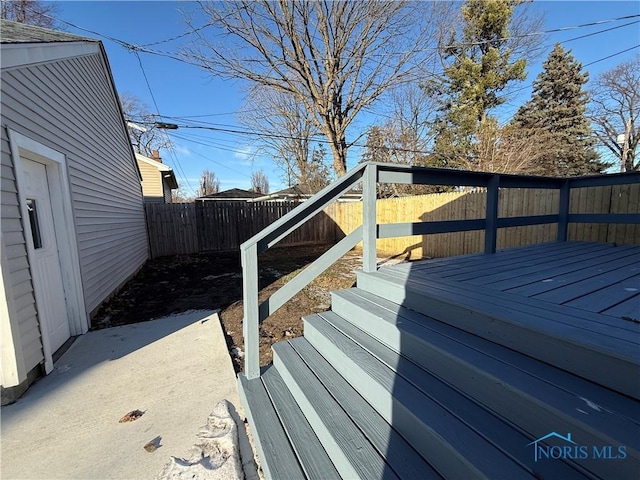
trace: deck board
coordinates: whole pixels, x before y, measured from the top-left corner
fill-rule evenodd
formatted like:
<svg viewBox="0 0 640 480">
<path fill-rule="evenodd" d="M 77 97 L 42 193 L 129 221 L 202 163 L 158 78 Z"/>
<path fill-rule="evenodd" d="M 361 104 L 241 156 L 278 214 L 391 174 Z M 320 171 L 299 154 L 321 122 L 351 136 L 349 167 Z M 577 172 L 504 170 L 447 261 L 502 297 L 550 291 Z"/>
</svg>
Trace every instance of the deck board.
<svg viewBox="0 0 640 480">
<path fill-rule="evenodd" d="M 330 364 L 305 338 L 290 340 L 290 344 L 307 365 L 312 365 L 314 373 L 327 388 L 349 416 L 355 421 L 372 444 L 385 458 L 388 464 L 400 478 L 442 479 L 441 477 L 426 460 L 420 456 L 408 442 L 384 419 L 380 415 Z"/>
<path fill-rule="evenodd" d="M 598 269 L 586 268 L 582 270 L 583 276 L 582 280 L 558 287 L 550 291 L 536 295 L 534 298 L 557 304 L 564 304 L 595 292 L 599 292 L 601 296 L 601 301 L 603 305 L 602 310 L 612 307 L 620 301 L 607 294 L 608 288 L 620 282 L 633 278 L 640 269 L 636 266 L 628 265 L 603 273 L 598 273 Z"/>
<path fill-rule="evenodd" d="M 604 288 L 565 303 L 565 305 L 598 313 L 607 310 L 636 296 L 640 290 L 640 273 L 631 277 Z M 636 313 L 640 313 L 639 308 Z"/>
<path fill-rule="evenodd" d="M 465 268 L 457 269 L 453 269 L 452 272 L 439 272 L 440 276 L 456 281 L 463 281 L 476 280 L 483 284 L 483 278 L 487 276 L 507 272 L 513 274 L 521 269 L 535 267 L 541 264 L 548 264 L 566 260 L 581 261 L 586 258 L 592 258 L 603 250 L 598 246 L 586 246 L 579 250 L 577 249 L 572 250 L 539 252 L 535 254 L 525 252 L 520 256 L 516 256 L 505 258 L 499 255 L 491 259 L 480 259 L 475 264 Z M 481 270 L 477 269 L 481 266 Z"/>
<path fill-rule="evenodd" d="M 256 445 L 262 462 L 262 467 L 267 478 L 304 478 L 304 474 L 286 434 L 275 412 L 274 407 L 260 378 L 248 381 L 244 375 L 240 374 L 238 378 L 240 396 L 247 411 L 248 419 L 251 425 L 253 435 L 257 437 Z"/>
<path fill-rule="evenodd" d="M 280 373 L 307 419 L 329 455 L 332 459 L 337 470 L 343 478 L 384 478 L 390 480 L 399 480 L 398 476 L 391 470 L 385 460 L 369 441 L 367 437 L 327 391 L 311 370 L 303 361 L 288 342 L 280 342 L 273 345 L 274 365 Z"/>
<path fill-rule="evenodd" d="M 358 286 L 392 301 L 432 316 L 451 325 L 539 359 L 633 397 L 640 398 L 640 387 L 627 379 L 640 375 L 640 337 L 638 277 L 640 273 L 640 245 L 620 245 L 599 243 L 567 242 L 515 248 L 501 253 L 450 258 L 446 263 L 438 263 L 438 271 L 429 268 L 430 261 L 381 268 L 374 274 L 358 274 Z M 510 281 L 519 286 L 510 289 Z"/>
<path fill-rule="evenodd" d="M 602 314 L 617 317 L 627 321 L 636 322 L 640 322 L 640 295 L 635 295 L 635 296 L 617 305 L 602 312 Z"/>
<path fill-rule="evenodd" d="M 493 276 L 484 278 L 482 284 L 501 291 L 510 290 L 516 293 L 515 289 L 528 286 L 559 275 L 568 275 L 581 269 L 581 259 L 572 258 L 555 262 L 553 266 L 543 263 L 537 265 L 533 267 L 516 271 L 508 272 Z M 620 248 L 603 253 L 591 261 L 593 266 L 599 265 L 603 268 L 609 268 L 611 263 L 616 262 L 622 259 L 622 264 L 624 265 L 629 254 L 627 249 Z M 610 268 L 617 268 L 616 265 Z M 525 294 L 524 289 L 522 294 Z"/>
</svg>

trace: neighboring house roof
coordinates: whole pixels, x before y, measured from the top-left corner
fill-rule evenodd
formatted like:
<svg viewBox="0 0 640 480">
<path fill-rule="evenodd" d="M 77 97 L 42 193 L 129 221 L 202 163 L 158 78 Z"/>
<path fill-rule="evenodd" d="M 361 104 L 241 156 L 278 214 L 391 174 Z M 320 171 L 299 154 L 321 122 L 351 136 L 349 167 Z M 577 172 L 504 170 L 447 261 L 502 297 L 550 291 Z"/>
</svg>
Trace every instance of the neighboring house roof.
<svg viewBox="0 0 640 480">
<path fill-rule="evenodd" d="M 55 42 L 75 42 L 79 41 L 86 42 L 99 42 L 98 40 L 58 31 L 51 30 L 46 28 L 29 25 L 2 19 L 0 22 L 0 43 L 32 43 Z"/>
<path fill-rule="evenodd" d="M 162 174 L 164 180 L 171 189 L 178 189 L 179 187 L 175 174 L 172 168 L 161 162 L 152 158 L 147 157 L 136 152 L 136 159 L 140 162 L 150 165 L 158 169 Z"/>
<path fill-rule="evenodd" d="M 262 194 L 246 190 L 235 188 L 200 197 L 196 199 L 202 201 L 209 200 L 232 201 L 247 201 L 255 199 L 262 196 Z"/>
<path fill-rule="evenodd" d="M 275 200 L 303 201 L 313 196 L 315 192 L 312 192 L 308 186 L 304 185 L 295 185 L 288 188 L 266 195 L 258 197 L 254 201 L 271 201 Z M 338 201 L 360 201 L 363 193 L 352 190 L 348 191 Z"/>
</svg>

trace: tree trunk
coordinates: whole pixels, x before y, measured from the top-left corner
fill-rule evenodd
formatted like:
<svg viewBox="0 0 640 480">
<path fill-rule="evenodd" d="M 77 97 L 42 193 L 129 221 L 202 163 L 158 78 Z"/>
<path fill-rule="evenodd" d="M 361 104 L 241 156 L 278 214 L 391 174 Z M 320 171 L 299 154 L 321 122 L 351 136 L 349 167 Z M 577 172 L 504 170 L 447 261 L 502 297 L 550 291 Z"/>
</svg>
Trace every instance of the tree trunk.
<svg viewBox="0 0 640 480">
<path fill-rule="evenodd" d="M 333 156 L 333 166 L 337 177 L 342 177 L 346 173 L 347 169 L 346 167 L 347 163 L 347 150 L 346 139 L 344 134 L 337 134 L 335 140 L 330 142 L 330 144 Z"/>
</svg>

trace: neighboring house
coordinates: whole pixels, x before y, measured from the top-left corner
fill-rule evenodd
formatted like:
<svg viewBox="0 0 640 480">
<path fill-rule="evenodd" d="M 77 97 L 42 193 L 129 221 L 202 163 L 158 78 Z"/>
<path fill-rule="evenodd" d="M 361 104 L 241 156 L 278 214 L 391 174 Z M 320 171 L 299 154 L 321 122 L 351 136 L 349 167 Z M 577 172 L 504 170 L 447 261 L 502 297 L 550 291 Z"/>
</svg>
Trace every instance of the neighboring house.
<svg viewBox="0 0 640 480">
<path fill-rule="evenodd" d="M 254 200 L 263 195 L 255 192 L 236 188 L 196 198 L 196 201 L 230 201 L 245 202 Z"/>
<path fill-rule="evenodd" d="M 175 175 L 171 167 L 163 164 L 157 150 L 153 150 L 151 158 L 140 154 L 136 153 L 137 164 L 142 177 L 142 189 L 145 202 L 166 203 L 171 203 L 172 199 L 171 190 L 179 188 Z"/>
<path fill-rule="evenodd" d="M 1 223 L 0 318 L 1 378 L 3 403 L 17 398 L 36 377 L 52 371 L 54 354 L 73 336 L 88 332 L 91 317 L 103 302 L 143 265 L 148 257 L 148 245 L 140 174 L 130 142 L 106 54 L 102 42 L 69 34 L 2 20 L 0 24 L 1 84 Z"/>
<path fill-rule="evenodd" d="M 260 196 L 251 201 L 286 201 L 301 202 L 306 200 L 313 196 L 315 192 L 312 192 L 309 188 L 304 185 L 294 185 L 294 186 L 269 194 Z M 362 200 L 362 192 L 351 190 L 337 200 L 340 202 L 354 202 Z"/>
</svg>

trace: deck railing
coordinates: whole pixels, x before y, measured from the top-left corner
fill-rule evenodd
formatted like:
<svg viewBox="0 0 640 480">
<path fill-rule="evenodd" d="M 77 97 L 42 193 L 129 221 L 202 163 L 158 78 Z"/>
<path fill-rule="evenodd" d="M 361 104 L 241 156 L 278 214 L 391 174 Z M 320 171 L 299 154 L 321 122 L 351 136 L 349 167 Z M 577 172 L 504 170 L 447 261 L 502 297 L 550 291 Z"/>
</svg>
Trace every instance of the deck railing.
<svg viewBox="0 0 640 480">
<path fill-rule="evenodd" d="M 440 233 L 485 230 L 484 253 L 495 253 L 498 228 L 558 223 L 557 241 L 567 241 L 568 223 L 615 223 L 640 224 L 640 214 L 572 214 L 569 209 L 571 188 L 577 188 L 640 183 L 640 173 L 630 173 L 584 177 L 562 178 L 499 174 L 367 162 L 361 164 L 241 245 L 244 310 L 243 330 L 245 349 L 244 375 L 249 379 L 259 378 L 259 324 L 268 317 L 361 241 L 363 245 L 363 271 L 376 271 L 376 239 Z M 262 303 L 258 302 L 259 282 L 258 255 L 274 245 L 359 183 L 362 184 L 363 202 L 362 225 L 340 241 Z M 487 189 L 485 219 L 478 219 L 386 224 L 376 224 L 376 192 L 378 183 L 415 184 L 424 185 L 482 187 Z M 498 213 L 499 188 L 525 188 L 556 189 L 560 191 L 558 214 L 499 218 Z"/>
</svg>

